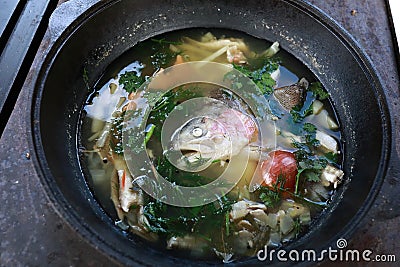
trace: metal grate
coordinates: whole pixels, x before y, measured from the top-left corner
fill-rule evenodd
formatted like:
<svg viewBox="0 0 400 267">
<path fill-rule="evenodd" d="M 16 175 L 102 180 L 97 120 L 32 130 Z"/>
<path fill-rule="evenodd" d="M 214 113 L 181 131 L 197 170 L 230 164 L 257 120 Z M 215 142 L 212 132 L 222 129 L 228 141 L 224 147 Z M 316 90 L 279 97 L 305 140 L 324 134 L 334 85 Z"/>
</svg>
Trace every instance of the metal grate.
<svg viewBox="0 0 400 267">
<path fill-rule="evenodd" d="M 57 1 L 45 0 L 0 0 L 0 136 L 13 109 L 35 55 L 46 30 L 49 17 L 57 5 Z"/>
</svg>

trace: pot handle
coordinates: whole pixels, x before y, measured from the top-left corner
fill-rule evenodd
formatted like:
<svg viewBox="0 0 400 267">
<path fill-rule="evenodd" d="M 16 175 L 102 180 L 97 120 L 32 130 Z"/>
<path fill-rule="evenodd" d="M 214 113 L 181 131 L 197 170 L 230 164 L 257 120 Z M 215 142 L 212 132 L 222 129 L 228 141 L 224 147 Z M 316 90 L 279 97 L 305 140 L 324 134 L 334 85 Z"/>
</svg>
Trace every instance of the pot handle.
<svg viewBox="0 0 400 267">
<path fill-rule="evenodd" d="M 49 22 L 48 30 L 49 30 L 52 41 L 55 41 L 67 28 L 70 25 L 81 15 L 85 12 L 91 7 L 102 1 L 100 0 L 70 0 L 60 4 L 54 11 L 50 17 Z"/>
</svg>

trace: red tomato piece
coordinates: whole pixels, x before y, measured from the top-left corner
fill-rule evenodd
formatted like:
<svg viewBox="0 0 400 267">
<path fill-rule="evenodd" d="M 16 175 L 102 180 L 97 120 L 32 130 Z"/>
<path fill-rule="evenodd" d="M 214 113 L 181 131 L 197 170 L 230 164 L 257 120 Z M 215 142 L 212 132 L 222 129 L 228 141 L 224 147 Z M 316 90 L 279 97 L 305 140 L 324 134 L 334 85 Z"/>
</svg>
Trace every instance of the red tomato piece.
<svg viewBox="0 0 400 267">
<path fill-rule="evenodd" d="M 297 165 L 295 158 L 293 153 L 286 151 L 280 150 L 269 153 L 269 158 L 262 162 L 261 167 L 263 181 L 262 185 L 270 187 L 274 187 L 276 185 L 279 187 L 284 183 L 283 188 L 290 191 L 290 192 L 294 192 L 296 180 L 296 176 L 298 172 Z M 281 182 L 277 185 L 278 177 L 281 175 L 283 182 Z"/>
</svg>

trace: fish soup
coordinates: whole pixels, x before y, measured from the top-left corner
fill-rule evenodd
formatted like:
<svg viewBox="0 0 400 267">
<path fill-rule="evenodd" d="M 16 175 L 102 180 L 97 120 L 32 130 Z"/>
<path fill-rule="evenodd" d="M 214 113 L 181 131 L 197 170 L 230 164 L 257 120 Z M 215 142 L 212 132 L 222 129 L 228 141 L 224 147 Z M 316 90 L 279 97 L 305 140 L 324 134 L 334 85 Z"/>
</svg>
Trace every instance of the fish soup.
<svg viewBox="0 0 400 267">
<path fill-rule="evenodd" d="M 330 203 L 332 196 L 345 176 L 341 169 L 342 153 L 340 126 L 330 102 L 328 93 L 311 73 L 299 62 L 280 48 L 278 43 L 270 43 L 236 31 L 203 29 L 191 29 L 164 34 L 138 44 L 111 65 L 93 89 L 82 112 L 80 143 L 87 180 L 97 199 L 104 209 L 122 230 L 147 240 L 151 245 L 195 258 L 220 260 L 226 263 L 254 255 L 265 246 L 277 247 L 284 246 L 311 230 L 313 223 Z M 141 86 L 152 77 L 166 75 L 169 67 L 196 61 L 221 63 L 234 71 L 241 72 L 259 91 L 258 95 L 267 105 L 262 107 L 273 123 L 267 139 L 274 140 L 274 146 L 263 145 L 260 138 L 261 127 L 253 108 L 237 93 L 244 84 L 235 80 L 232 84 L 235 89 L 204 82 L 195 82 L 170 88 L 153 105 L 145 122 L 137 120 L 137 124 L 144 124 L 142 135 L 144 148 L 152 165 L 148 170 L 137 161 L 136 165 L 148 172 L 156 172 L 173 185 L 196 187 L 206 185 L 223 175 L 228 183 L 232 179 L 232 190 L 203 205 L 187 207 L 172 205 L 163 202 L 163 196 L 155 197 L 146 193 L 140 186 L 140 180 L 128 166 L 124 149 L 123 136 L 127 113 L 137 111 L 146 92 Z M 199 98 L 209 99 L 197 109 L 187 108 L 183 113 L 194 113 L 193 118 L 187 119 L 168 130 L 167 146 L 162 146 L 163 128 L 170 117 L 179 122 L 173 115 L 175 111 L 185 109 L 183 104 Z M 169 155 L 178 155 L 175 162 L 171 162 Z M 230 77 L 230 70 L 223 79 Z"/>
</svg>

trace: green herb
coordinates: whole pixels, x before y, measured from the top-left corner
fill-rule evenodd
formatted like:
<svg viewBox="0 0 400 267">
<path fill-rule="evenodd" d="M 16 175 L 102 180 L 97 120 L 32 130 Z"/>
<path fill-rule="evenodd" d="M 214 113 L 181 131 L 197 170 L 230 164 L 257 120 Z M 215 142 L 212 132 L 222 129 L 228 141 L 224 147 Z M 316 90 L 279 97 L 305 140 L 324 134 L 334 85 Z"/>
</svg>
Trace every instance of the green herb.
<svg viewBox="0 0 400 267">
<path fill-rule="evenodd" d="M 129 93 L 136 92 L 139 87 L 145 82 L 145 78 L 140 76 L 140 75 L 141 74 L 136 71 L 129 71 L 122 74 L 121 74 L 119 79 L 119 83 L 123 85 L 123 89 L 127 91 Z"/>
<path fill-rule="evenodd" d="M 303 125 L 303 129 L 306 133 L 304 136 L 306 144 L 310 146 L 311 147 L 318 147 L 320 144 L 319 140 L 316 139 L 316 133 L 317 129 L 316 126 L 310 123 L 306 123 Z"/>
<path fill-rule="evenodd" d="M 293 122 L 298 123 L 302 121 L 308 116 L 313 114 L 313 107 L 312 103 L 307 107 L 306 108 L 302 105 L 299 105 L 294 107 L 290 112 Z"/>
<path fill-rule="evenodd" d="M 152 47 L 153 54 L 150 56 L 152 65 L 157 71 L 157 69 L 169 67 L 176 59 L 177 54 L 178 55 L 182 53 L 179 52 L 174 52 L 169 49 L 170 44 L 177 44 L 179 43 L 170 42 L 163 39 L 159 40 L 155 39 L 152 40 L 156 43 Z"/>
<path fill-rule="evenodd" d="M 225 224 L 226 236 L 229 236 L 230 232 L 230 217 L 229 213 L 231 213 L 227 211 L 225 214 Z"/>
<path fill-rule="evenodd" d="M 182 236 L 188 233 L 210 240 L 215 238 L 208 233 L 209 229 L 221 229 L 225 227 L 228 234 L 231 229 L 229 223 L 229 213 L 235 201 L 225 196 L 212 203 L 201 206 L 186 208 L 171 206 L 149 197 L 145 202 L 144 209 L 144 213 L 149 222 L 149 230 L 153 232 L 158 233 L 167 237 L 176 236 Z M 158 172 L 169 182 L 185 186 L 197 186 L 209 183 L 209 178 L 200 176 L 199 174 L 182 171 L 172 164 L 164 154 L 162 157 L 158 157 L 154 160 L 154 164 Z"/>
<path fill-rule="evenodd" d="M 189 233 L 203 238 L 207 240 L 212 240 L 214 236 L 207 236 L 210 234 L 207 229 L 220 229 L 225 226 L 227 235 L 228 235 L 230 230 L 229 213 L 234 202 L 226 197 L 222 197 L 216 202 L 201 206 L 188 208 L 177 207 L 168 205 L 157 200 L 152 199 L 144 205 L 144 214 L 148 220 L 149 224 L 148 227 L 149 231 L 163 235 L 167 237 L 178 236 L 183 236 Z"/>
<path fill-rule="evenodd" d="M 301 177 L 307 181 L 314 182 L 319 182 L 322 170 L 326 167 L 327 163 L 326 159 L 319 158 L 313 154 L 307 144 L 303 143 L 298 143 L 293 145 L 299 149 L 294 152 L 298 167 L 298 173 L 296 176 L 296 182 L 295 195 L 298 191 L 298 186 L 300 178 Z"/>
<path fill-rule="evenodd" d="M 176 97 L 180 94 L 174 94 L 174 90 L 172 90 L 167 92 L 163 97 L 161 92 L 145 92 L 144 95 L 150 105 L 154 105 L 149 116 L 149 123 L 146 129 L 143 144 L 146 145 L 149 141 L 153 135 L 157 138 L 161 138 L 161 131 L 163 122 L 170 112 L 172 111 L 173 107 L 177 102 L 175 101 L 170 101 L 172 97 Z M 137 145 L 141 138 L 140 133 L 136 133 L 129 135 L 128 143 L 132 149 L 132 151 L 136 153 L 140 153 L 146 147 Z M 141 113 L 140 109 L 130 112 L 130 116 L 135 117 Z"/>
<path fill-rule="evenodd" d="M 151 124 L 147 132 L 146 133 L 144 142 L 146 143 L 144 144 L 147 144 L 153 134 L 154 130 L 157 127 L 153 124 Z"/>
<path fill-rule="evenodd" d="M 296 123 L 301 122 L 304 118 L 304 116 L 299 112 L 293 109 L 290 111 L 291 117 L 292 115 L 292 120 Z"/>
<path fill-rule="evenodd" d="M 319 164 L 316 166 L 317 165 L 311 165 L 306 167 L 306 169 L 302 169 L 298 172 L 302 173 L 306 180 L 310 182 L 319 182 L 320 180 L 320 170 L 321 170 L 324 168 L 320 169 L 318 166 L 323 166 Z"/>
<path fill-rule="evenodd" d="M 164 68 L 172 64 L 173 61 L 175 60 L 178 53 L 161 51 L 158 51 L 151 56 L 152 62 L 151 62 L 155 69 L 156 68 L 157 69 Z"/>
<path fill-rule="evenodd" d="M 286 181 L 286 179 L 283 174 L 279 174 L 275 182 L 272 186 L 273 187 L 266 186 L 262 186 L 258 189 L 260 193 L 259 197 L 264 203 L 267 207 L 273 207 L 277 205 L 280 202 L 281 198 L 281 193 L 286 191 L 285 185 Z"/>
<path fill-rule="evenodd" d="M 124 113 L 123 112 L 120 116 L 113 118 L 111 123 L 112 123 L 111 131 L 110 146 L 111 148 L 116 154 L 121 155 L 125 152 L 124 151 L 122 143 L 122 133 L 124 117 Z"/>
<path fill-rule="evenodd" d="M 262 192 L 259 196 L 260 200 L 268 207 L 273 207 L 278 203 L 280 202 L 280 193 L 267 187 L 262 186 L 261 188 L 260 186 L 260 191 Z"/>
<path fill-rule="evenodd" d="M 307 152 L 304 150 L 298 150 L 294 152 L 298 166 L 298 171 L 297 178 L 298 178 L 302 175 L 307 181 L 314 182 L 318 182 L 320 179 L 320 175 L 322 171 L 326 166 L 328 162 L 324 159 L 322 159 L 317 157 L 311 153 Z"/>
<path fill-rule="evenodd" d="M 148 220 L 149 224 L 147 226 L 148 230 L 155 233 L 167 233 L 166 225 L 169 223 L 169 219 L 159 216 L 159 214 L 163 214 L 166 210 L 167 206 L 161 202 L 159 201 L 153 201 L 148 203 L 144 206 L 143 211 L 144 217 L 145 215 Z M 168 231 L 172 234 L 177 234 L 176 232 L 171 229 Z"/>
<path fill-rule="evenodd" d="M 83 69 L 83 73 L 82 77 L 84 81 L 85 85 L 87 88 L 88 89 L 90 89 L 89 82 L 88 72 L 86 68 Z"/>
<path fill-rule="evenodd" d="M 308 89 L 308 91 L 312 92 L 314 97 L 321 100 L 327 99 L 329 97 L 329 93 L 325 90 L 320 82 L 315 82 L 311 83 Z"/>
<path fill-rule="evenodd" d="M 194 86 L 182 86 L 175 89 L 170 90 L 160 97 L 158 94 L 158 101 L 154 105 L 149 115 L 149 122 L 155 125 L 156 127 L 153 134 L 156 138 L 161 139 L 161 131 L 163 124 L 165 120 L 178 104 L 190 99 L 203 96 L 203 93 L 200 87 Z"/>
<path fill-rule="evenodd" d="M 152 38 L 151 41 L 155 42 L 161 45 L 162 44 L 167 44 L 178 45 L 182 45 L 182 42 L 178 42 L 168 41 L 163 38 L 162 39 L 158 39 Z"/>
<path fill-rule="evenodd" d="M 167 180 L 172 183 L 183 186 L 189 187 L 202 186 L 207 184 L 210 182 L 211 178 L 200 175 L 196 173 L 183 171 L 174 166 L 168 159 L 165 155 L 161 156 L 162 157 L 157 157 L 156 168 L 159 173 Z M 222 182 L 217 184 L 223 188 L 227 186 Z"/>
<path fill-rule="evenodd" d="M 314 124 L 308 123 L 303 124 L 303 132 L 305 133 L 303 138 L 304 142 L 299 142 L 293 141 L 292 144 L 297 149 L 294 153 L 298 167 L 298 172 L 296 176 L 295 194 L 297 194 L 299 186 L 300 180 L 312 182 L 319 182 L 322 171 L 327 165 L 329 161 L 326 157 L 322 156 L 317 156 L 313 153 L 313 149 L 318 146 L 319 146 L 320 142 L 315 137 L 317 129 Z"/>
<path fill-rule="evenodd" d="M 269 95 L 273 93 L 273 87 L 276 83 L 274 79 L 271 78 L 271 73 L 279 68 L 279 64 L 270 60 L 264 60 L 264 64 L 260 69 L 252 70 L 247 67 L 240 65 L 233 65 L 235 69 L 241 72 L 255 83 L 260 90 L 262 94 Z M 243 86 L 243 82 L 236 80 L 233 84 L 239 89 Z"/>
<path fill-rule="evenodd" d="M 331 152 L 327 152 L 329 153 L 325 153 L 324 156 L 327 160 L 328 161 L 331 163 L 336 164 L 338 164 L 338 154 Z"/>
<path fill-rule="evenodd" d="M 303 126 L 303 130 L 307 132 L 307 133 L 314 134 L 316 133 L 317 127 L 314 125 L 310 123 L 305 123 Z"/>
<path fill-rule="evenodd" d="M 302 229 L 302 224 L 301 226 L 300 218 L 295 218 L 294 221 L 294 228 L 293 230 L 296 238 L 299 235 Z"/>
</svg>

